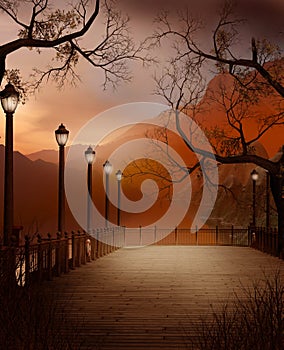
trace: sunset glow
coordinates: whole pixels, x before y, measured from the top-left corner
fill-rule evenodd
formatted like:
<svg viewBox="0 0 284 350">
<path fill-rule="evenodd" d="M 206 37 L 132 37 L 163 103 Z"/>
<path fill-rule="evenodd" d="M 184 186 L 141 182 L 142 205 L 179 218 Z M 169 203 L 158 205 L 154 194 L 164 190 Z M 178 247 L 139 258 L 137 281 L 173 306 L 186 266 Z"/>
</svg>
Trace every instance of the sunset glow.
<svg viewBox="0 0 284 350">
<path fill-rule="evenodd" d="M 15 116 L 15 148 L 26 155 L 43 149 L 56 149 L 56 144 L 53 135 L 55 129 L 62 121 L 70 131 L 70 141 L 85 123 L 99 113 L 111 107 L 125 103 L 141 101 L 146 102 L 163 102 L 161 98 L 153 95 L 153 82 L 151 77 L 158 68 L 154 66 L 150 69 L 143 70 L 138 62 L 131 64 L 133 79 L 131 83 L 123 84 L 114 92 L 110 87 L 107 91 L 102 91 L 103 76 L 99 69 L 95 69 L 81 59 L 77 67 L 81 82 L 75 87 L 66 86 L 59 92 L 53 83 L 44 84 L 35 96 L 30 96 L 24 105 L 20 105 Z M 190 2 L 183 0 L 177 2 L 167 1 L 155 1 L 155 5 L 149 5 L 147 1 L 140 5 L 127 0 L 119 1 L 120 9 L 129 13 L 131 27 L 139 41 L 151 34 L 154 29 L 152 21 L 161 8 L 169 9 L 173 13 L 178 9 L 182 9 L 185 4 L 192 6 L 192 10 L 203 17 L 206 23 L 214 25 L 219 1 L 212 1 Z M 283 32 L 283 16 L 284 6 L 281 0 L 244 1 L 240 0 L 237 4 L 237 9 L 242 17 L 247 17 L 249 21 L 243 36 L 242 46 L 245 53 L 249 45 L 251 36 L 264 35 L 273 38 L 279 38 Z M 19 68 L 24 78 L 27 79 L 33 67 L 43 67 L 48 64 L 50 56 L 45 48 L 39 56 L 34 50 L 22 49 L 8 57 L 7 68 L 12 69 Z M 16 38 L 17 31 L 16 26 L 1 13 L 0 27 L 2 44 Z M 279 145 L 282 131 L 275 130 L 273 135 L 265 136 L 264 142 L 271 156 L 276 152 Z M 86 37 L 87 43 L 92 40 L 101 26 L 96 25 L 96 30 Z M 0 126 L 0 135 L 4 144 L 4 117 Z M 165 50 L 158 51 L 154 55 L 162 54 L 164 60 L 166 54 Z M 264 15 L 265 17 L 266 25 L 262 26 Z M 25 19 L 27 11 L 23 11 Z M 269 7 L 269 16 L 266 12 Z"/>
</svg>

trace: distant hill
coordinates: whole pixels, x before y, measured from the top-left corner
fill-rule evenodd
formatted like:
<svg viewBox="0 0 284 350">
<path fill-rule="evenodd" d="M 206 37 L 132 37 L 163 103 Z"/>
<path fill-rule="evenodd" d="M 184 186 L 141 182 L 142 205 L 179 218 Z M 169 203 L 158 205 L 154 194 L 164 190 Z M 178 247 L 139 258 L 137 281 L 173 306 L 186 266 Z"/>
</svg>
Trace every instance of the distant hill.
<svg viewBox="0 0 284 350">
<path fill-rule="evenodd" d="M 15 207 L 15 225 L 24 225 L 24 233 L 32 235 L 37 232 L 46 235 L 48 231 L 55 235 L 57 228 L 57 189 L 58 169 L 57 165 L 40 159 L 33 161 L 19 152 L 14 152 L 14 167 L 15 175 L 14 179 Z M 249 174 L 255 166 L 250 164 L 240 164 L 238 165 L 223 165 L 219 167 L 220 186 L 217 200 L 212 213 L 207 222 L 207 226 L 226 225 L 247 226 L 252 220 L 252 182 Z M 102 164 L 104 160 L 105 149 L 100 147 L 100 156 L 94 168 L 94 195 L 96 204 L 100 211 L 104 213 L 104 193 L 102 187 Z M 122 213 L 122 224 L 128 226 L 137 226 L 145 224 L 151 225 L 152 220 L 159 216 L 159 211 L 164 210 L 161 205 L 157 204 L 153 215 L 150 210 L 143 214 L 132 214 Z M 180 226 L 189 227 L 199 204 L 203 183 L 195 174 L 192 183 L 193 191 L 191 205 L 185 218 Z M 265 206 L 263 193 L 265 193 L 265 172 L 259 168 L 260 178 L 257 184 L 257 215 L 259 224 L 265 224 Z M 74 219 L 67 205 L 66 207 L 66 230 L 69 231 L 80 228 Z M 0 183 L 3 184 L 3 172 L 4 146 L 0 144 Z M 138 189 L 134 182 L 124 183 L 124 191 L 135 194 Z M 259 155 L 266 156 L 265 149 L 258 143 L 255 150 Z M 3 185 L 0 186 L 0 210 L 3 214 Z M 110 216 L 115 222 L 116 218 L 116 208 L 111 205 Z M 3 220 L 0 214 L 0 232 L 2 232 Z M 79 146 L 82 152 L 84 146 Z"/>
<path fill-rule="evenodd" d="M 26 157 L 33 161 L 40 160 L 42 160 L 48 162 L 57 164 L 58 162 L 58 151 L 54 150 L 43 150 L 39 151 L 26 155 Z"/>
<path fill-rule="evenodd" d="M 231 165 L 219 165 L 219 187 L 217 200 L 215 206 L 211 215 L 207 222 L 207 226 L 226 225 L 247 226 L 252 220 L 252 182 L 250 174 L 255 167 L 253 164 L 235 164 Z M 38 191 L 34 192 L 33 204 L 35 216 L 43 227 L 50 227 L 49 230 L 56 231 L 56 221 L 57 213 L 56 209 L 57 201 L 57 161 L 58 152 L 45 150 L 35 153 L 40 157 L 50 161 L 55 153 L 56 159 L 55 164 L 41 160 L 32 161 L 28 159 L 24 160 L 34 167 L 34 175 L 40 171 L 45 173 L 44 177 L 45 181 L 48 185 L 49 190 L 40 197 L 44 196 L 48 198 L 49 208 L 40 209 L 37 205 Z M 133 133 L 128 130 L 124 133 L 120 133 L 119 137 L 111 140 L 96 148 L 96 156 L 93 168 L 93 180 L 94 196 L 96 204 L 102 214 L 104 211 L 104 202 L 103 179 L 102 165 L 112 151 L 117 148 L 127 140 L 132 137 L 137 138 L 139 134 L 144 135 L 146 130 L 141 126 L 133 126 Z M 167 206 L 165 199 L 163 199 L 164 204 L 160 203 L 150 210 L 144 213 L 131 214 L 122 212 L 122 224 L 128 226 L 150 225 L 163 212 Z M 191 204 L 187 214 L 179 226 L 188 228 L 191 224 L 199 205 L 202 193 L 202 182 L 194 173 L 192 177 L 192 186 L 193 190 Z M 258 169 L 261 175 L 257 185 L 257 197 L 258 223 L 264 225 L 265 223 L 265 205 L 263 193 L 265 192 L 265 174 Z M 84 158 L 84 152 L 87 146 L 85 145 L 76 145 L 76 155 L 74 165 L 74 169 L 80 170 L 80 176 L 85 176 L 86 164 Z M 131 180 L 123 181 L 123 188 L 133 201 L 140 190 L 140 186 L 135 178 Z M 265 149 L 259 142 L 254 145 L 256 154 L 268 159 L 268 155 Z M 110 216 L 115 222 L 116 214 L 116 210 L 115 206 L 111 205 L 110 210 Z M 112 175 L 111 182 L 113 187 L 112 191 L 116 193 L 114 173 Z M 29 217 L 29 222 L 32 222 L 31 214 L 27 211 L 26 216 Z M 76 222 L 69 218 L 68 220 L 76 226 Z M 41 175 L 39 173 L 36 178 L 41 179 Z M 27 184 L 32 183 L 27 178 Z M 46 212 L 50 213 L 48 220 Z M 184 152 L 185 150 L 180 148 L 179 151 Z M 40 222 L 45 221 L 44 225 Z M 23 155 L 17 157 L 23 158 Z"/>
<path fill-rule="evenodd" d="M 57 165 L 41 160 L 32 161 L 28 158 L 19 152 L 14 152 L 14 221 L 15 225 L 23 225 L 25 234 L 33 234 L 37 232 L 45 235 L 49 232 L 55 234 L 57 230 L 57 203 L 58 169 Z M 4 160 L 4 146 L 0 145 L 0 225 L 0 233 L 3 229 L 3 208 Z M 79 228 L 67 208 L 66 229 L 69 230 Z"/>
<path fill-rule="evenodd" d="M 58 150 L 40 150 L 26 156 L 18 152 L 14 152 L 14 169 L 15 225 L 24 225 L 24 232 L 32 234 L 38 232 L 45 234 L 49 232 L 55 234 L 57 229 L 58 155 Z M 219 165 L 219 187 L 217 200 L 212 213 L 207 222 L 207 226 L 214 226 L 218 224 L 229 225 L 247 226 L 252 220 L 252 181 L 250 177 L 251 170 L 256 167 L 251 164 L 241 164 L 237 165 Z M 147 126 L 140 124 L 117 130 L 100 144 L 95 146 L 96 156 L 93 168 L 93 183 L 95 203 L 101 213 L 104 213 L 105 194 L 103 188 L 103 164 L 115 150 L 128 141 L 147 137 Z M 168 209 L 167 198 L 163 199 L 153 207 L 156 213 L 151 213 L 150 209 L 144 213 L 138 213 L 130 214 L 121 212 L 123 225 L 136 227 L 143 224 L 151 225 L 160 213 Z M 201 103 L 205 106 L 200 118 L 205 120 L 208 125 L 221 124 L 224 116 L 214 103 L 210 105 L 210 109 L 206 108 L 210 97 L 209 90 L 216 89 L 221 79 L 227 79 L 227 76 L 217 76 L 210 82 L 206 93 Z M 261 140 L 264 146 L 260 143 L 255 144 L 256 153 L 266 158 L 273 156 L 283 142 L 283 127 L 279 127 L 270 133 Z M 192 192 L 191 205 L 180 227 L 189 227 L 198 208 L 202 192 L 203 181 L 193 172 L 192 177 Z M 262 169 L 258 169 L 260 176 L 257 186 L 257 210 L 258 224 L 265 224 L 265 206 L 264 202 L 265 184 L 265 173 Z M 133 178 L 122 180 L 122 187 L 132 201 L 138 200 L 141 193 L 139 175 L 137 179 Z M 73 169 L 81 176 L 86 176 L 86 169 L 87 165 L 84 159 L 84 152 L 88 145 L 76 145 L 77 154 Z M 4 146 L 0 144 L 0 213 L 3 213 Z M 66 205 L 66 231 L 80 229 Z M 173 138 L 169 140 L 182 156 L 186 153 L 186 147 L 183 142 L 178 142 Z M 111 176 L 111 190 L 115 195 L 117 190 L 115 172 Z M 117 207 L 110 205 L 110 217 L 115 223 Z M 268 108 L 269 104 L 269 98 L 259 102 L 258 108 Z M 0 214 L 0 232 L 2 232 L 3 222 L 3 215 Z M 130 145 L 126 151 L 132 153 L 134 149 Z M 68 153 L 70 145 L 66 149 L 66 158 Z M 268 155 L 266 150 L 268 144 Z"/>
</svg>

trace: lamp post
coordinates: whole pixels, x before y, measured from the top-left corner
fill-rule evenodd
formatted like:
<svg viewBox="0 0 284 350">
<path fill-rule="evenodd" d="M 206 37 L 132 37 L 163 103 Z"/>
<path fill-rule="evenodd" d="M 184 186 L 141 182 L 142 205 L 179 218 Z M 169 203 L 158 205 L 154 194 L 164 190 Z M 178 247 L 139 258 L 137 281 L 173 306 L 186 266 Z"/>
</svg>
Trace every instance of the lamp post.
<svg viewBox="0 0 284 350">
<path fill-rule="evenodd" d="M 68 138 L 69 132 L 62 123 L 61 123 L 58 128 L 55 132 L 56 141 L 57 141 L 59 148 L 59 171 L 58 194 L 58 231 L 62 234 L 64 233 L 65 227 L 65 207 L 64 184 L 64 148 L 67 142 Z"/>
<path fill-rule="evenodd" d="M 252 224 L 255 229 L 256 225 L 256 182 L 258 179 L 258 173 L 255 169 L 251 172 L 251 176 L 253 183 L 253 217 Z"/>
<path fill-rule="evenodd" d="M 123 175 L 120 169 L 116 172 L 116 176 L 118 184 L 118 195 L 117 199 L 118 197 L 117 208 L 117 226 L 120 226 L 120 210 L 121 194 L 121 182 Z"/>
<path fill-rule="evenodd" d="M 4 184 L 4 216 L 3 239 L 3 244 L 7 246 L 11 243 L 10 241 L 13 231 L 13 213 L 14 209 L 13 190 L 13 115 L 17 107 L 19 99 L 19 93 L 17 92 L 12 84 L 8 83 L 5 88 L 0 94 L 1 102 L 2 107 L 6 115 L 5 145 L 5 161 Z"/>
<path fill-rule="evenodd" d="M 284 258 L 284 217 L 283 219 L 284 213 L 284 162 L 284 146 L 283 144 L 281 148 L 282 154 L 280 161 L 279 177 L 280 183 L 280 195 L 278 207 L 279 207 L 278 212 L 278 256 L 282 258 Z"/>
<path fill-rule="evenodd" d="M 270 175 L 268 171 L 266 171 L 266 229 L 267 233 L 270 226 L 270 194 L 269 190 L 270 186 Z"/>
<path fill-rule="evenodd" d="M 87 184 L 88 188 L 87 203 L 87 230 L 90 234 L 91 230 L 91 211 L 92 191 L 92 165 L 94 161 L 95 157 L 95 152 L 90 145 L 85 152 L 85 158 L 88 166 L 87 171 Z"/>
<path fill-rule="evenodd" d="M 105 223 L 106 227 L 108 227 L 108 223 L 109 199 L 108 200 L 109 192 L 109 176 L 111 173 L 113 169 L 113 168 L 110 162 L 107 160 L 103 165 L 104 170 L 106 177 L 106 187 L 105 204 Z"/>
</svg>

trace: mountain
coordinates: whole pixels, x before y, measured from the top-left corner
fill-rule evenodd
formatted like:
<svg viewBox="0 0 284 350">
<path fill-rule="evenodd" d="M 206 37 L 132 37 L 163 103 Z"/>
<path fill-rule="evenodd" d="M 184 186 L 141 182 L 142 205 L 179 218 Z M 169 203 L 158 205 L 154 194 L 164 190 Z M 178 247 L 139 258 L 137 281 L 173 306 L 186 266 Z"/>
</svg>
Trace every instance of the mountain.
<svg viewBox="0 0 284 350">
<path fill-rule="evenodd" d="M 23 224 L 25 233 L 33 233 L 37 231 L 44 233 L 49 232 L 55 233 L 57 228 L 57 195 L 58 163 L 58 150 L 43 150 L 25 156 L 15 151 L 15 224 Z M 123 170 L 127 164 L 131 164 L 128 170 L 133 168 L 134 153 L 144 152 L 145 156 L 140 158 L 150 159 L 151 157 L 158 160 L 162 154 L 158 143 L 152 142 L 152 149 L 142 146 L 136 146 L 130 142 L 144 138 L 162 140 L 163 130 L 150 130 L 146 124 L 138 124 L 116 130 L 95 147 L 96 155 L 93 167 L 93 189 L 95 205 L 103 216 L 105 201 L 103 163 L 110 158 L 114 165 L 113 172 L 110 176 L 110 192 L 116 199 L 117 189 L 117 182 L 114 174 L 118 169 Z M 251 164 L 219 165 L 219 185 L 217 200 L 211 215 L 207 222 L 208 227 L 216 224 L 246 226 L 252 221 L 252 181 L 250 175 L 255 166 Z M 199 120 L 204 121 L 207 126 L 222 125 L 226 119 L 225 114 L 220 109 L 216 101 L 212 103 L 212 91 L 216 90 L 221 83 L 229 88 L 231 83 L 231 77 L 227 74 L 215 76 L 209 84 L 201 104 Z M 130 213 L 121 211 L 121 223 L 126 226 L 153 225 L 162 213 L 167 212 L 171 195 L 170 187 L 167 194 L 159 197 L 158 201 L 141 213 Z M 279 147 L 283 142 L 283 127 L 279 126 L 268 132 L 259 142 L 254 144 L 256 154 L 266 158 L 270 157 L 276 153 Z M 185 228 L 190 226 L 199 207 L 203 188 L 203 180 L 195 171 L 191 176 L 192 188 L 191 203 L 180 226 Z M 142 189 L 147 185 L 143 173 L 134 178 L 128 171 L 129 177 L 122 180 L 122 188 L 128 199 L 133 202 L 133 209 L 138 200 L 143 199 Z M 77 177 L 81 179 L 86 177 L 87 164 L 84 158 L 84 152 L 89 145 L 74 145 L 66 147 L 66 159 L 68 160 L 68 153 L 72 148 L 72 161 L 68 165 Z M 264 224 L 265 214 L 265 171 L 257 168 L 260 174 L 260 178 L 257 183 L 257 210 L 258 224 Z M 183 141 L 170 134 L 168 138 L 169 145 L 184 159 L 186 166 L 190 166 L 195 159 L 188 153 L 188 149 Z M 66 212 L 66 227 L 67 231 L 80 228 L 67 207 Z M 259 102 L 256 111 L 267 110 L 272 106 L 268 96 Z M 0 183 L 3 183 L 3 161 L 4 147 L 0 145 Z M 116 223 L 117 209 L 114 204 L 110 204 L 110 219 Z M 183 210 L 183 198 L 190 196 L 186 189 L 177 207 L 177 211 Z M 250 136 L 254 134 L 253 124 L 247 123 L 246 128 L 246 135 Z M 3 213 L 3 185 L 0 189 L 0 208 Z M 161 187 L 167 188 L 167 183 L 160 182 Z M 157 180 L 157 176 L 151 175 L 150 179 Z M 2 217 L 0 215 L 0 223 L 2 228 Z M 210 110 L 207 106 L 211 100 Z M 159 169 L 154 165 L 153 171 Z"/>
<path fill-rule="evenodd" d="M 246 227 L 252 222 L 252 187 L 251 170 L 256 169 L 259 174 L 259 179 L 256 184 L 257 224 L 261 226 L 265 226 L 265 186 L 266 182 L 264 169 L 257 167 L 253 164 L 224 164 L 219 166 L 219 183 L 220 185 L 216 202 L 208 224 L 210 225 L 216 224 L 231 225 Z M 265 158 L 268 158 L 267 152 L 261 144 L 257 144 L 255 153 Z"/>
<path fill-rule="evenodd" d="M 40 160 L 41 160 L 52 163 L 58 163 L 58 151 L 54 150 L 42 150 L 40 151 L 39 151 L 26 155 L 27 158 L 33 161 Z"/>
<path fill-rule="evenodd" d="M 54 235 L 57 229 L 57 189 L 58 169 L 57 165 L 40 159 L 33 161 L 19 152 L 14 152 L 14 188 L 15 224 L 24 226 L 23 233 L 32 235 L 39 232 L 45 237 L 48 231 Z M 220 186 L 217 199 L 212 213 L 207 222 L 207 226 L 226 225 L 246 226 L 251 222 L 252 206 L 252 182 L 250 174 L 255 165 L 250 164 L 238 164 L 234 165 L 219 165 L 219 180 Z M 167 210 L 169 204 L 166 197 L 159 200 L 154 206 L 142 213 L 132 213 L 122 212 L 122 224 L 128 226 L 151 225 L 163 213 Z M 100 147 L 100 154 L 98 162 L 94 168 L 93 176 L 94 202 L 103 216 L 104 210 L 104 197 L 102 163 L 107 153 L 109 144 Z M 203 182 L 195 174 L 192 179 L 192 196 L 190 208 L 179 227 L 189 227 L 191 224 L 200 202 L 203 186 Z M 261 176 L 257 184 L 257 215 L 259 224 L 264 224 L 265 215 L 264 210 L 265 174 L 263 170 L 257 169 Z M 124 191 L 131 200 L 137 200 L 140 196 L 140 182 L 127 180 L 122 183 Z M 66 231 L 81 229 L 73 217 L 67 205 L 66 208 Z M 3 170 L 4 146 L 0 144 L 0 183 L 3 184 Z M 256 153 L 267 158 L 267 154 L 262 144 L 255 144 Z M 110 217 L 115 223 L 117 208 L 110 204 Z M 3 214 L 3 185 L 0 188 L 0 209 Z M 114 174 L 111 179 L 111 192 L 116 193 Z M 86 147 L 79 144 L 78 149 L 80 155 Z M 0 220 L 1 229 L 3 225 L 2 214 Z M 182 200 L 179 205 L 182 206 Z"/>
<path fill-rule="evenodd" d="M 250 172 L 256 167 L 252 164 L 229 164 L 219 166 L 219 187 L 217 199 L 211 215 L 207 222 L 206 226 L 225 225 L 247 226 L 252 220 L 252 182 Z M 57 202 L 57 165 L 41 160 L 32 161 L 17 153 L 15 157 L 24 160 L 29 166 L 21 166 L 21 173 L 27 172 L 28 174 L 32 171 L 37 180 L 33 180 L 28 176 L 24 176 L 18 188 L 24 187 L 27 192 L 31 184 L 33 191 L 30 202 L 31 210 L 34 214 L 32 218 L 30 211 L 19 198 L 18 213 L 22 205 L 26 211 L 21 217 L 27 217 L 28 228 L 31 222 L 35 227 L 35 222 L 46 231 L 56 232 Z M 96 156 L 93 168 L 93 185 L 94 201 L 101 214 L 104 214 L 105 193 L 103 187 L 103 164 L 110 154 L 131 138 L 135 139 L 145 134 L 145 126 L 135 126 L 132 132 L 127 131 L 116 138 L 96 147 Z M 168 198 L 162 195 L 153 207 L 140 213 L 121 212 L 122 224 L 127 226 L 152 225 L 160 216 L 166 212 L 169 206 Z M 191 177 L 192 187 L 192 194 L 191 203 L 186 215 L 180 224 L 181 227 L 190 227 L 200 204 L 204 182 L 193 173 Z M 142 193 L 140 187 L 142 182 L 142 175 L 122 180 L 122 188 L 129 200 L 133 201 L 133 208 L 136 201 L 142 198 Z M 87 145 L 73 145 L 72 150 L 72 171 L 76 172 L 75 178 L 86 176 L 86 163 L 83 155 Z M 265 206 L 263 192 L 265 192 L 265 177 L 263 173 L 257 184 L 258 219 L 260 224 L 265 224 Z M 115 197 L 117 191 L 115 173 L 117 169 L 115 167 L 110 177 L 110 191 Z M 254 143 L 255 153 L 267 159 L 269 157 L 265 149 L 260 143 Z M 173 145 L 178 152 L 185 157 L 186 151 L 184 144 L 174 140 Z M 116 206 L 110 203 L 109 217 L 116 223 Z M 68 230 L 79 226 L 68 212 Z M 46 207 L 38 206 L 38 198 L 47 198 Z M 36 153 L 50 160 L 49 151 Z M 20 192 L 22 198 L 27 198 L 29 193 L 23 194 L 23 188 Z M 34 189 L 34 184 L 39 181 L 38 190 Z M 135 149 L 131 146 L 129 153 L 134 154 Z M 176 211 L 182 210 L 183 199 L 181 198 L 180 204 L 181 208 Z M 45 185 L 41 188 L 43 178 Z M 182 196 L 189 196 L 186 192 Z M 51 156 L 55 151 L 50 151 Z M 82 197 L 82 192 L 77 196 Z"/>
<path fill-rule="evenodd" d="M 58 175 L 58 167 L 54 164 L 40 160 L 33 161 L 28 158 L 19 152 L 14 152 L 14 224 L 24 226 L 23 233 L 32 235 L 36 233 L 40 233 L 45 236 L 48 232 L 55 234 L 57 230 L 57 197 Z M 3 222 L 3 204 L 4 170 L 4 146 L 0 145 L 0 210 L 0 232 L 2 232 Z M 66 214 L 66 230 L 76 229 L 80 229 L 67 207 Z"/>
</svg>

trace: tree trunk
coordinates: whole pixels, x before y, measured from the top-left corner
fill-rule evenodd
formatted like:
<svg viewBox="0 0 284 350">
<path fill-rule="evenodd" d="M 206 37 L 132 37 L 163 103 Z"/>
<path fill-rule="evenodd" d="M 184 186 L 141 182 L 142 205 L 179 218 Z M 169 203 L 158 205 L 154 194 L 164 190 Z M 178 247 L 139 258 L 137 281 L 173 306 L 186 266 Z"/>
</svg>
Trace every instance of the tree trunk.
<svg viewBox="0 0 284 350">
<path fill-rule="evenodd" d="M 284 200 L 282 197 L 280 200 L 278 212 L 278 249 L 279 257 L 284 258 Z"/>
<path fill-rule="evenodd" d="M 6 56 L 0 56 L 0 83 L 1 85 L 4 76 L 5 70 L 5 66 Z"/>
<path fill-rule="evenodd" d="M 270 175 L 270 185 L 273 196 L 277 210 L 278 218 L 278 256 L 280 257 L 284 257 L 284 251 L 283 247 L 284 237 L 284 198 L 282 198 L 282 188 L 284 179 L 282 177 L 280 172 L 279 170 L 279 174 Z"/>
</svg>

